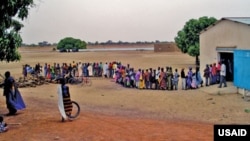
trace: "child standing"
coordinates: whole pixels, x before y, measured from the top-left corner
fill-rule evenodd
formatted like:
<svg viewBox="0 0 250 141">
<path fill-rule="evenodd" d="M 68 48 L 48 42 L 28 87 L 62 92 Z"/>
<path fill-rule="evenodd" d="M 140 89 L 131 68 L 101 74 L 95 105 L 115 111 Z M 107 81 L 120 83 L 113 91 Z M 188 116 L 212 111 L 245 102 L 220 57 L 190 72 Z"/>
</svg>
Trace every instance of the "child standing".
<svg viewBox="0 0 250 141">
<path fill-rule="evenodd" d="M 5 123 L 2 116 L 0 116 L 0 133 L 2 133 L 8 131 L 8 128 L 7 123 Z"/>
</svg>

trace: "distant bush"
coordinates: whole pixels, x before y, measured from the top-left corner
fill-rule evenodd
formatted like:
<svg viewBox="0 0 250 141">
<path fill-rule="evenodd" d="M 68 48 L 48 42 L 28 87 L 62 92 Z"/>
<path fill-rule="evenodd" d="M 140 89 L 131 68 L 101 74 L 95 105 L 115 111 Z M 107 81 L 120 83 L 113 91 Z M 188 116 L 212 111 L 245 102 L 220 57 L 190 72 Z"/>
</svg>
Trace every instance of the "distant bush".
<svg viewBox="0 0 250 141">
<path fill-rule="evenodd" d="M 65 50 L 80 49 L 86 49 L 86 47 L 87 45 L 85 41 L 81 41 L 80 39 L 75 39 L 71 37 L 67 37 L 61 40 L 60 41 L 57 46 L 57 49 L 60 50 L 67 49 Z"/>
</svg>

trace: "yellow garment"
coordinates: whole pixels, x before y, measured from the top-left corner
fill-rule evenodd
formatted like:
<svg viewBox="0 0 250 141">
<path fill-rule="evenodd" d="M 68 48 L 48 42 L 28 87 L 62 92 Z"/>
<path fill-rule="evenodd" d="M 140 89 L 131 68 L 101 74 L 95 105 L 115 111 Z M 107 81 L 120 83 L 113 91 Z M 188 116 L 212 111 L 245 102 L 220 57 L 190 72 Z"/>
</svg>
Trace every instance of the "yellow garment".
<svg viewBox="0 0 250 141">
<path fill-rule="evenodd" d="M 145 80 L 143 79 L 143 75 L 141 73 L 140 75 L 139 88 L 140 89 L 144 89 L 145 87 Z"/>
</svg>

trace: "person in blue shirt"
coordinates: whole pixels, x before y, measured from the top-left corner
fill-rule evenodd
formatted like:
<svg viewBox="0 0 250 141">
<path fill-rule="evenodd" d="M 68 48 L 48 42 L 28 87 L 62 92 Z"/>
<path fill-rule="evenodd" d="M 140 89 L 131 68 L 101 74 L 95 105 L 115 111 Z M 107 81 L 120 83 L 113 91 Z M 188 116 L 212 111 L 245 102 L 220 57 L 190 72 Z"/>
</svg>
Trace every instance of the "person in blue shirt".
<svg viewBox="0 0 250 141">
<path fill-rule="evenodd" d="M 9 112 L 9 113 L 5 115 L 8 116 L 15 115 L 18 110 L 22 110 L 26 108 L 26 106 L 22 98 L 21 94 L 18 89 L 17 84 L 16 86 L 15 80 L 11 75 L 9 71 L 6 71 L 5 74 L 5 79 L 3 84 L 0 85 L 4 86 L 4 89 L 3 94 L 6 98 L 6 102 L 7 108 Z"/>
</svg>

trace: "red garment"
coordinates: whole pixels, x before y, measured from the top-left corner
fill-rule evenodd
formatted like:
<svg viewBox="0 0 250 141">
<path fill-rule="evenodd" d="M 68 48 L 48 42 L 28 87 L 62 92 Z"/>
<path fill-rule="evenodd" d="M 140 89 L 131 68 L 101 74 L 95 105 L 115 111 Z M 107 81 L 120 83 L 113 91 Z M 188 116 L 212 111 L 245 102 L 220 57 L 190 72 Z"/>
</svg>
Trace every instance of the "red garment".
<svg viewBox="0 0 250 141">
<path fill-rule="evenodd" d="M 221 65 L 220 61 L 217 65 L 217 70 L 220 71 L 221 69 Z"/>
<path fill-rule="evenodd" d="M 215 65 L 215 63 L 212 67 L 212 75 L 216 75 L 217 69 Z"/>
<path fill-rule="evenodd" d="M 144 74 L 144 77 L 146 81 L 149 81 L 149 72 L 146 71 Z"/>
<path fill-rule="evenodd" d="M 166 89 L 166 81 L 165 76 L 166 78 L 166 73 L 162 71 L 160 74 L 159 83 L 161 89 Z"/>
</svg>

